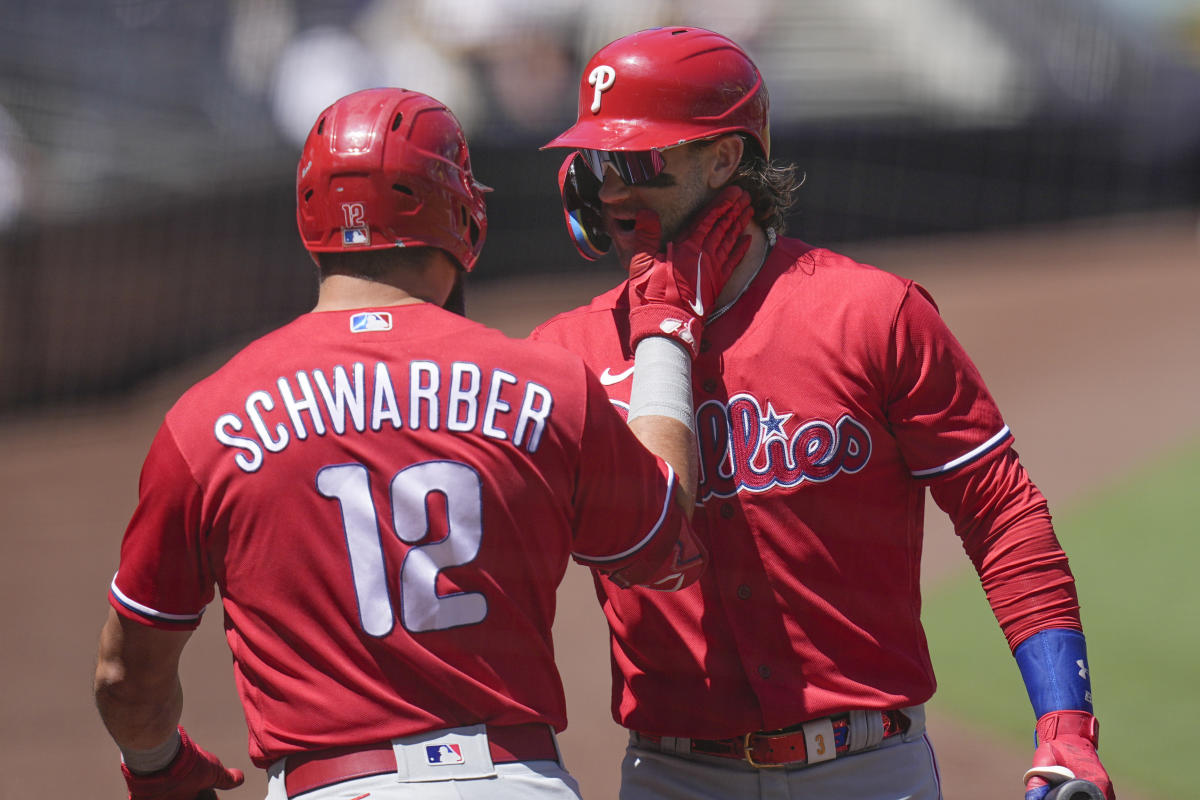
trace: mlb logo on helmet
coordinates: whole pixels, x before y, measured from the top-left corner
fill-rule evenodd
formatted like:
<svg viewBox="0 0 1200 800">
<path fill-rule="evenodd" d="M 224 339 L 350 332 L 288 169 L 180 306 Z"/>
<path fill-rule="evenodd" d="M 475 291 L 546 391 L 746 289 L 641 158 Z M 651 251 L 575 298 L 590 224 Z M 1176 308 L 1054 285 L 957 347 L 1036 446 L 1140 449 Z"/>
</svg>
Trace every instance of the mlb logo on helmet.
<svg viewBox="0 0 1200 800">
<path fill-rule="evenodd" d="M 378 331 L 390 331 L 392 327 L 392 316 L 390 312 L 367 311 L 355 313 L 350 319 L 350 331 L 356 333 Z"/>
<path fill-rule="evenodd" d="M 369 230 L 363 226 L 359 228 L 342 228 L 344 247 L 370 245 Z"/>
<path fill-rule="evenodd" d="M 459 744 L 448 744 L 426 745 L 427 762 L 431 765 L 439 765 L 460 764 L 464 763 L 464 758 Z"/>
</svg>

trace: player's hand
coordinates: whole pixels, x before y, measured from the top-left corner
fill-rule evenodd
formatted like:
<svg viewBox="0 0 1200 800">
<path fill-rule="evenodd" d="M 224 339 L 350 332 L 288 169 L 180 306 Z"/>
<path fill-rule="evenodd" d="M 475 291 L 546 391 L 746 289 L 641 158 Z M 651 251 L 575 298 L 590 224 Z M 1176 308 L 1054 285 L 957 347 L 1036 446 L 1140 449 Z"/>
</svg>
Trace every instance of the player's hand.
<svg viewBox="0 0 1200 800">
<path fill-rule="evenodd" d="M 717 296 L 749 247 L 750 237 L 743 233 L 752 216 L 749 193 L 733 185 L 724 188 L 700 216 L 696 223 L 660 252 L 661 225 L 657 215 L 649 210 L 639 211 L 634 222 L 637 250 L 631 261 L 630 345 L 633 349 L 642 338 L 655 335 L 671 337 L 685 346 L 694 358 L 699 353 L 699 341 L 704 319 L 712 312 Z"/>
<path fill-rule="evenodd" d="M 1072 778 L 1087 780 L 1098 786 L 1108 800 L 1115 800 L 1115 793 L 1111 781 L 1097 754 L 1098 726 L 1094 716 L 1084 711 L 1063 710 L 1047 713 L 1038 720 L 1036 730 L 1038 744 L 1033 757 L 1032 768 L 1025 773 L 1026 790 L 1025 800 L 1042 800 L 1050 790 L 1051 786 Z"/>
<path fill-rule="evenodd" d="M 129 792 L 129 800 L 193 800 L 215 797 L 214 789 L 225 790 L 235 788 L 245 782 L 242 770 L 226 768 L 217 757 L 207 752 L 191 741 L 181 725 L 178 729 L 181 741 L 180 749 L 172 763 L 165 769 L 149 774 L 133 774 L 123 763 L 121 767 Z"/>
</svg>

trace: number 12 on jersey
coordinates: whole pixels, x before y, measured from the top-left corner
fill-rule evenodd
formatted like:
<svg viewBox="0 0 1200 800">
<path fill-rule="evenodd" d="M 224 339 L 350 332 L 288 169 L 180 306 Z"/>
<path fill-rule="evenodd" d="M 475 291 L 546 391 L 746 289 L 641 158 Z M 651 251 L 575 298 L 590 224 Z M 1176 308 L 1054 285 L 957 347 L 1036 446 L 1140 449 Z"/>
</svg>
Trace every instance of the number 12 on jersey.
<svg viewBox="0 0 1200 800">
<path fill-rule="evenodd" d="M 393 528 L 398 538 L 412 546 L 407 552 L 399 573 L 401 620 L 405 629 L 415 634 L 481 623 L 487 615 L 487 601 L 483 594 L 469 591 L 439 596 L 435 585 L 441 570 L 470 563 L 478 555 L 482 534 L 482 485 L 477 471 L 463 463 L 448 461 L 430 461 L 411 465 L 399 471 L 390 481 L 389 492 Z M 370 636 L 383 637 L 391 633 L 395 621 L 377 511 L 371 497 L 368 469 L 361 462 L 326 466 L 317 472 L 316 487 L 322 496 L 339 501 L 362 629 Z M 429 534 L 427 497 L 435 491 L 444 495 L 448 526 L 447 536 L 437 541 L 416 545 Z"/>
</svg>

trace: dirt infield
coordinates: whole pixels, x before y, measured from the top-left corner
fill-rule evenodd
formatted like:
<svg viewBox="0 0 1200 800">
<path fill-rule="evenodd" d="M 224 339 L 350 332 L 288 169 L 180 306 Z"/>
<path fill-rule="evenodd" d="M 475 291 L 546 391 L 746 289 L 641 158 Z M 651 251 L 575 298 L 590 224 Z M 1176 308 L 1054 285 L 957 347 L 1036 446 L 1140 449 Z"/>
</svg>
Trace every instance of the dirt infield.
<svg viewBox="0 0 1200 800">
<path fill-rule="evenodd" d="M 1016 448 L 1055 509 L 1087 489 L 1118 477 L 1200 428 L 1194 413 L 1200 381 L 1195 352 L 1200 340 L 1200 272 L 1195 214 L 1170 214 L 1052 230 L 841 247 L 850 256 L 919 280 L 932 292 L 953 329 L 975 358 L 1016 436 Z M 90 685 L 97 634 L 106 613 L 105 590 L 116 564 L 118 540 L 135 502 L 138 470 L 160 417 L 181 390 L 219 363 L 224 353 L 162 378 L 115 403 L 30 416 L 0 424 L 0 504 L 5 577 L 0 590 L 9 618 L 0 669 L 6 685 L 0 709 L 0 798 L 123 798 L 115 751 L 92 706 Z M 590 798 L 613 798 L 624 735 L 608 716 L 608 673 L 604 625 L 584 569 L 572 567 L 561 591 L 556 641 L 572 719 L 561 740 L 568 765 Z M 216 611 L 195 636 L 184 659 L 185 723 L 198 741 L 248 773 L 247 785 L 224 796 L 249 799 L 265 795 L 265 778 L 248 763 L 244 723 L 234 693 L 228 654 Z M 930 731 L 938 752 L 948 799 L 1009 800 L 1020 795 L 1019 776 L 1028 764 L 1028 749 L 996 744 L 985 731 L 940 709 L 931 703 Z M 554 311 L 585 301 L 614 281 L 615 274 L 582 273 L 576 277 L 533 278 L 478 287 L 469 298 L 470 315 L 518 336 Z M 940 512 L 933 508 L 927 539 L 925 586 L 970 567 Z M 1123 800 L 1140 797 L 1115 774 Z"/>
</svg>

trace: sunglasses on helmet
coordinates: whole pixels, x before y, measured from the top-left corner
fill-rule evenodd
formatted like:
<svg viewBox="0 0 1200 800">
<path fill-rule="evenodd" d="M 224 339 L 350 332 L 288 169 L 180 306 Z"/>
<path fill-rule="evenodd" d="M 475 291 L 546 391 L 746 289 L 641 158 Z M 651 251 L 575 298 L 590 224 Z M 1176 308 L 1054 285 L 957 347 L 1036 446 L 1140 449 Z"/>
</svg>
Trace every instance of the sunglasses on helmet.
<svg viewBox="0 0 1200 800">
<path fill-rule="evenodd" d="M 614 151 L 587 149 L 580 149 L 579 152 L 588 168 L 603 183 L 607 166 L 611 166 L 622 181 L 629 186 L 633 186 L 649 182 L 662 173 L 665 166 L 665 160 L 660 150 L 630 151 Z"/>
</svg>

